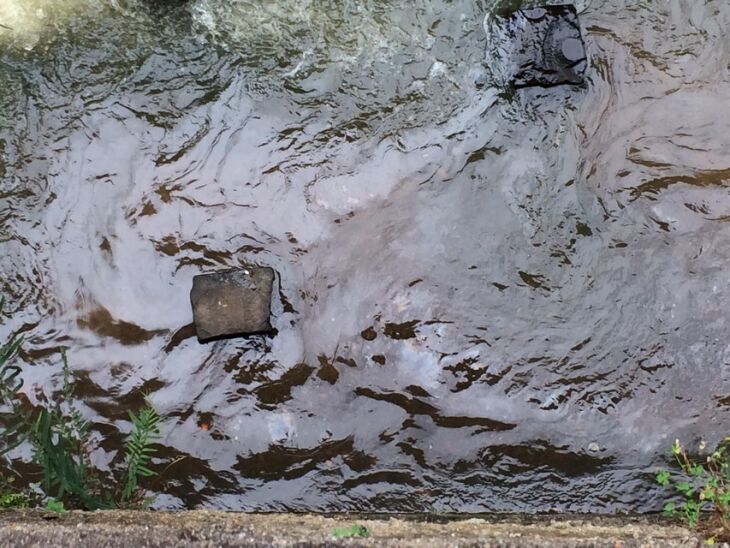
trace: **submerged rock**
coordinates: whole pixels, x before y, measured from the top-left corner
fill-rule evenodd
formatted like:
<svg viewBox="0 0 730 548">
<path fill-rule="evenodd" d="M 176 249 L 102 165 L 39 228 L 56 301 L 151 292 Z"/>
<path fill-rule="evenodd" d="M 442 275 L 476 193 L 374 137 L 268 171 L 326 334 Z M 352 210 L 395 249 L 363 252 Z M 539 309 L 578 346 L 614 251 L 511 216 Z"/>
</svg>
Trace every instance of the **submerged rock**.
<svg viewBox="0 0 730 548">
<path fill-rule="evenodd" d="M 248 268 L 195 276 L 190 296 L 198 338 L 203 341 L 226 336 L 236 336 L 267 332 L 271 331 L 270 312 L 274 275 L 273 269 L 266 267 L 252 267 Z"/>
<path fill-rule="evenodd" d="M 551 86 L 563 84 L 581 84 L 587 64 L 586 54 L 575 7 L 571 5 L 558 5 L 527 9 L 517 10 L 505 15 L 489 16 L 485 21 L 485 27 L 488 37 L 488 66 L 501 85 L 511 85 L 516 88 L 532 86 Z"/>
</svg>

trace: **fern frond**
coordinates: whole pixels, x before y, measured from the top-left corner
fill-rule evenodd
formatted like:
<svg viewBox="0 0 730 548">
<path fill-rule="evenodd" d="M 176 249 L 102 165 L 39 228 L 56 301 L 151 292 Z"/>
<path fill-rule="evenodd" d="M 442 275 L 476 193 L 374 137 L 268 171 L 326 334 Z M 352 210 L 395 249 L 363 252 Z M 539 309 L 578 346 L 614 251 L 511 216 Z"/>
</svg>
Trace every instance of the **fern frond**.
<svg viewBox="0 0 730 548">
<path fill-rule="evenodd" d="M 160 439 L 159 425 L 161 418 L 148 401 L 145 406 L 136 414 L 129 412 L 129 417 L 132 424 L 132 430 L 126 441 L 125 448 L 127 469 L 124 485 L 121 495 L 122 502 L 128 501 L 137 489 L 139 478 L 154 476 L 154 472 L 147 467 L 154 453 L 154 443 Z"/>
<path fill-rule="evenodd" d="M 74 381 L 65 350 L 61 351 L 63 366 L 63 384 L 61 394 L 55 394 L 55 402 L 46 409 L 42 408 L 31 413 L 23 410 L 17 396 L 23 385 L 21 368 L 12 362 L 24 341 L 18 336 L 0 347 L 0 457 L 26 440 L 31 443 L 33 460 L 43 470 L 42 489 L 46 496 L 74 507 L 92 510 L 128 503 L 137 492 L 139 479 L 156 475 L 149 466 L 155 451 L 154 445 L 160 437 L 160 417 L 149 402 L 136 414 L 129 413 L 132 428 L 125 445 L 126 469 L 123 484 L 112 489 L 104 488 L 98 471 L 91 464 L 89 457 L 89 424 L 76 407 L 74 399 Z M 0 313 L 5 302 L 0 296 Z"/>
</svg>

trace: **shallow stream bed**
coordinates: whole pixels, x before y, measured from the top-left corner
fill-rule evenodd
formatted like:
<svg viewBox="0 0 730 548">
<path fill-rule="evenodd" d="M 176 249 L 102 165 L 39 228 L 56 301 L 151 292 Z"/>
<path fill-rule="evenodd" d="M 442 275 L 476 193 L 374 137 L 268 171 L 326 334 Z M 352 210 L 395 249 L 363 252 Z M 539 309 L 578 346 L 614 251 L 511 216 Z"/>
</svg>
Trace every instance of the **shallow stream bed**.
<svg viewBox="0 0 730 548">
<path fill-rule="evenodd" d="M 157 478 L 148 484 L 161 508 L 203 507 L 244 510 L 455 512 L 512 511 L 612 512 L 656 510 L 663 500 L 652 479 L 673 439 L 711 446 L 729 431 L 730 393 L 730 4 L 724 0 L 598 0 L 578 6 L 589 59 L 585 87 L 528 88 L 511 94 L 489 84 L 484 20 L 495 4 L 485 0 L 193 0 L 185 4 L 128 0 L 0 0 L 0 291 L 7 299 L 0 340 L 23 335 L 24 395 L 36 405 L 61 388 L 60 349 L 67 348 L 83 413 L 95 430 L 94 462 L 103 469 L 115 464 L 131 410 L 147 395 L 165 418 Z M 189 295 L 193 275 L 251 264 L 271 266 L 279 273 L 273 317 L 276 335 L 200 344 L 194 336 Z"/>
</svg>

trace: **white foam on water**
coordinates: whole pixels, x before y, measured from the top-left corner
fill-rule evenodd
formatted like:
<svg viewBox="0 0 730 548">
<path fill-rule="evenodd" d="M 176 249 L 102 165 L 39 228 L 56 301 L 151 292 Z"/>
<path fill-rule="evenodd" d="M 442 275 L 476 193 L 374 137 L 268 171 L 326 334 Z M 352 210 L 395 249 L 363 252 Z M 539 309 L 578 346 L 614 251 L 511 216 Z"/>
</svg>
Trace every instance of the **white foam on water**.
<svg viewBox="0 0 730 548">
<path fill-rule="evenodd" d="M 368 7 L 361 2 L 345 0 L 338 4 L 327 3 L 315 0 L 232 0 L 228 1 L 212 0 L 193 0 L 187 8 L 191 14 L 199 32 L 226 49 L 234 49 L 246 44 L 266 45 L 270 47 L 294 46 L 310 53 L 292 61 L 295 74 L 311 61 L 312 52 L 327 49 L 329 59 L 345 64 L 361 62 L 364 57 L 385 59 L 401 50 L 400 44 L 406 41 L 428 39 L 427 29 L 423 30 L 423 37 L 412 37 L 397 25 L 383 25 L 383 19 L 394 18 L 393 7 L 385 4 Z"/>
<path fill-rule="evenodd" d="M 82 19 L 86 21 L 108 17 L 121 17 L 128 21 L 149 18 L 141 0 L 0 0 L 0 48 L 8 47 L 32 50 L 44 39 L 68 28 L 76 20 Z"/>
<path fill-rule="evenodd" d="M 36 45 L 44 34 L 63 25 L 71 18 L 81 13 L 97 10 L 99 5 L 104 2 L 89 0 L 0 0 L 0 43 L 9 44 L 29 50 Z"/>
</svg>

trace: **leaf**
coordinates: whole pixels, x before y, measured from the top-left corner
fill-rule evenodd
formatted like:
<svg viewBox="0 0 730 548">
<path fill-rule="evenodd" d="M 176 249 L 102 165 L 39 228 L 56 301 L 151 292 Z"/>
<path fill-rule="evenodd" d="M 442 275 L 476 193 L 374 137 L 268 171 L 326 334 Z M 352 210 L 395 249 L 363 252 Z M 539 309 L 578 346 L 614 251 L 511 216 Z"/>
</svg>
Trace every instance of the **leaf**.
<svg viewBox="0 0 730 548">
<path fill-rule="evenodd" d="M 349 527 L 335 528 L 332 532 L 332 536 L 334 539 L 357 538 L 370 538 L 370 532 L 364 525 L 356 524 Z"/>
<path fill-rule="evenodd" d="M 128 412 L 132 428 L 126 442 L 125 448 L 127 468 L 125 480 L 120 502 L 126 502 L 138 488 L 139 477 L 153 477 L 155 473 L 148 466 L 154 454 L 153 444 L 160 438 L 159 424 L 162 420 L 148 401 L 145 406 L 136 414 Z"/>
<path fill-rule="evenodd" d="M 711 502 L 714 502 L 715 496 L 715 489 L 711 486 L 705 486 L 700 492 L 699 496 L 700 500 Z"/>
<path fill-rule="evenodd" d="M 696 464 L 691 467 L 690 472 L 693 476 L 700 477 L 705 473 L 705 470 L 703 466 L 698 464 Z"/>
<path fill-rule="evenodd" d="M 22 493 L 5 493 L 0 496 L 0 508 L 8 509 L 13 508 L 29 508 L 30 504 L 30 498 L 26 494 Z"/>
<path fill-rule="evenodd" d="M 675 485 L 676 489 L 680 492 L 686 496 L 691 496 L 693 493 L 693 487 L 690 483 L 686 482 L 680 482 Z"/>
<path fill-rule="evenodd" d="M 64 498 L 75 501 L 84 509 L 93 510 L 108 507 L 109 502 L 93 494 L 93 482 L 89 472 L 88 460 L 88 425 L 81 417 L 80 413 L 74 409 L 72 402 L 66 402 L 70 412 L 64 413 L 59 402 L 47 409 L 41 409 L 29 427 L 29 437 L 32 444 L 32 455 L 34 462 L 42 468 L 43 474 L 41 485 L 45 494 L 53 499 L 60 501 Z M 72 389 L 68 386 L 64 386 L 65 393 L 71 395 Z M 69 368 L 64 355 L 64 369 Z"/>
<path fill-rule="evenodd" d="M 693 500 L 688 500 L 682 505 L 682 509 L 690 527 L 694 527 L 698 524 L 700 509 L 700 505 Z"/>
<path fill-rule="evenodd" d="M 45 508 L 50 511 L 59 514 L 63 514 L 67 512 L 67 511 L 62 501 L 59 501 L 52 498 L 48 500 Z"/>
<path fill-rule="evenodd" d="M 664 487 L 668 487 L 670 484 L 670 475 L 668 471 L 664 470 L 660 470 L 656 475 L 656 480 L 658 484 Z"/>
</svg>

